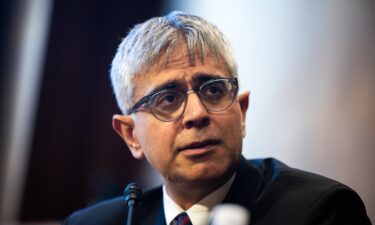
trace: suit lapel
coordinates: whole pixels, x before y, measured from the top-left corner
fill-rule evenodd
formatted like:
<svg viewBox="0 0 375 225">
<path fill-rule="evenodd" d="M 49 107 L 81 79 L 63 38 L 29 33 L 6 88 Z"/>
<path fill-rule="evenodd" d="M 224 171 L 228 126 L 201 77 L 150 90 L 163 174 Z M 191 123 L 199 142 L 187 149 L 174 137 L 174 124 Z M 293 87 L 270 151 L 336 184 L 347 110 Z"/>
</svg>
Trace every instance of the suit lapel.
<svg viewBox="0 0 375 225">
<path fill-rule="evenodd" d="M 158 214 L 155 221 L 155 225 L 157 224 L 158 225 L 166 225 L 166 221 L 164 213 L 164 209 L 163 206 L 161 206 Z"/>
<path fill-rule="evenodd" d="M 249 163 L 246 159 L 242 157 L 240 163 L 236 172 L 236 176 L 230 189 L 228 193 L 223 202 L 224 203 L 229 203 L 242 205 L 250 210 L 251 207 L 260 190 L 262 183 L 263 178 L 260 170 Z"/>
<path fill-rule="evenodd" d="M 152 212 L 151 212 L 143 217 L 143 220 L 142 218 L 140 219 L 141 223 L 139 224 L 144 225 L 166 225 L 164 213 L 163 207 L 161 204 L 160 207 Z"/>
<path fill-rule="evenodd" d="M 142 207 L 141 207 L 138 215 L 137 216 L 137 225 L 166 225 L 163 206 L 162 188 L 158 187 L 147 193 L 144 197 Z"/>
</svg>

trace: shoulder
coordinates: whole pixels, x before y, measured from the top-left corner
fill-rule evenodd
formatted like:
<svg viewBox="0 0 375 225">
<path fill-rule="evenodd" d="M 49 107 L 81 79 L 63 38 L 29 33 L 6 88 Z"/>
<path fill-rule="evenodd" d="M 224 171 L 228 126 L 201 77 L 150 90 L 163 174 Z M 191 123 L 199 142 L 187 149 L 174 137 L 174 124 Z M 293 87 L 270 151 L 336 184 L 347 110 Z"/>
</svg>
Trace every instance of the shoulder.
<svg viewBox="0 0 375 225">
<path fill-rule="evenodd" d="M 77 211 L 73 213 L 68 217 L 67 217 L 63 223 L 63 225 L 89 225 L 104 224 L 108 225 L 115 224 L 121 224 L 125 223 L 126 219 L 127 211 L 127 205 L 122 195 L 115 198 L 107 200 Z M 157 208 L 156 204 L 162 199 L 162 191 L 161 187 L 158 187 L 144 192 L 141 204 L 139 207 L 139 211 L 146 212 L 155 208 Z"/>
<path fill-rule="evenodd" d="M 120 223 L 120 221 L 124 221 L 126 208 L 125 200 L 121 196 L 116 198 L 110 199 L 77 211 L 71 214 L 63 223 L 65 225 L 95 224 L 113 224 Z"/>
<path fill-rule="evenodd" d="M 322 224 L 326 221 L 334 221 L 328 224 L 358 224 L 370 224 L 366 212 L 364 205 L 357 193 L 349 187 L 335 180 L 316 174 L 293 168 L 273 158 L 262 159 L 247 160 L 247 163 L 259 170 L 262 175 L 262 182 L 255 203 L 256 206 L 255 211 L 260 215 L 265 215 L 269 218 L 276 216 L 280 218 L 289 217 L 301 224 Z"/>
<path fill-rule="evenodd" d="M 324 176 L 301 170 L 290 167 L 278 160 L 273 158 L 268 158 L 264 159 L 259 159 L 247 160 L 248 163 L 255 167 L 261 172 L 262 176 L 262 183 L 263 189 L 271 188 L 275 185 L 282 190 L 285 189 L 288 191 L 295 193 L 295 192 L 300 190 L 306 193 L 306 191 L 313 193 L 319 194 L 323 191 L 336 187 L 343 187 L 347 188 L 346 186 L 339 182 Z"/>
<path fill-rule="evenodd" d="M 262 179 L 260 193 L 269 192 L 276 194 L 282 194 L 283 196 L 294 197 L 299 199 L 302 195 L 304 200 L 309 200 L 314 201 L 317 199 L 324 197 L 329 193 L 334 193 L 335 191 L 342 192 L 343 190 L 356 193 L 351 188 L 337 181 L 324 176 L 309 172 L 290 167 L 278 160 L 273 158 L 267 158 L 265 159 L 261 159 L 247 160 L 248 163 L 258 169 L 262 175 Z"/>
</svg>

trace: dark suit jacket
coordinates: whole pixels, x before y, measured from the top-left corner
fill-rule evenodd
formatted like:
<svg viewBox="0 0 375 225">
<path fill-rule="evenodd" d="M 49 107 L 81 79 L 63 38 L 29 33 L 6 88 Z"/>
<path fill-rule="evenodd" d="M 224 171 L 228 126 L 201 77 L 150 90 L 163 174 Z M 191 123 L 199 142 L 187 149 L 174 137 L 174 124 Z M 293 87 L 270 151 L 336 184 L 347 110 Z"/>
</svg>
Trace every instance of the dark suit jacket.
<svg viewBox="0 0 375 225">
<path fill-rule="evenodd" d="M 259 160 L 248 160 L 242 159 L 238 168 L 236 177 L 223 203 L 235 203 L 245 207 L 251 212 L 251 225 L 350 225 L 367 225 L 372 224 L 366 214 L 365 207 L 359 196 L 350 188 L 333 180 L 317 175 L 288 167 L 279 161 L 270 158 Z M 74 213 L 64 221 L 64 225 L 120 225 L 126 223 L 127 206 L 122 196 Z M 158 187 L 145 193 L 141 205 L 136 210 L 135 214 L 134 225 L 165 225 L 165 221 L 162 200 L 162 188 Z"/>
</svg>

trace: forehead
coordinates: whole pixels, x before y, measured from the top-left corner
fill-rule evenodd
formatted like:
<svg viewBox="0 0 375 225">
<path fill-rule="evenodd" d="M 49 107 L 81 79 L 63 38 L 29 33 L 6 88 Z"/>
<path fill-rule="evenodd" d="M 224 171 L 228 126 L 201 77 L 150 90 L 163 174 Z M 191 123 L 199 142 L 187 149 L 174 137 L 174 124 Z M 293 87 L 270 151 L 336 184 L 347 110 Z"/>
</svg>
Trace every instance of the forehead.
<svg viewBox="0 0 375 225">
<path fill-rule="evenodd" d="M 229 77 L 229 72 L 224 65 L 213 57 L 205 57 L 203 61 L 197 56 L 194 61 L 185 53 L 176 52 L 170 56 L 160 61 L 151 68 L 148 72 L 137 77 L 134 83 L 135 90 L 134 95 L 136 101 L 151 92 L 156 87 L 171 82 L 177 82 L 184 83 L 189 89 L 196 82 L 198 82 L 200 76 L 204 76 L 211 75 L 217 77 Z"/>
</svg>

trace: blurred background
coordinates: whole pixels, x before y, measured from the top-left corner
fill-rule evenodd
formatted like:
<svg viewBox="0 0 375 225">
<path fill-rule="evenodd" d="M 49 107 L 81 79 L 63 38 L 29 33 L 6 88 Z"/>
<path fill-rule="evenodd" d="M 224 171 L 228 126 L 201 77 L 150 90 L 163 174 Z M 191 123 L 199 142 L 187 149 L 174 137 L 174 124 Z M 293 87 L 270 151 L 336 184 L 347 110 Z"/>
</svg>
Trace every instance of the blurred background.
<svg viewBox="0 0 375 225">
<path fill-rule="evenodd" d="M 58 224 L 73 211 L 102 200 L 122 194 L 123 189 L 128 182 L 136 181 L 146 188 L 160 184 L 160 177 L 143 161 L 137 161 L 132 158 L 125 145 L 112 129 L 111 124 L 112 115 L 118 112 L 108 75 L 108 70 L 118 44 L 132 26 L 151 17 L 163 15 L 173 10 L 180 10 L 199 15 L 216 24 L 232 41 L 238 61 L 241 91 L 251 90 L 250 108 L 247 117 L 247 135 L 244 141 L 244 154 L 247 158 L 276 157 L 291 166 L 321 174 L 340 181 L 355 189 L 364 201 L 371 220 L 375 222 L 375 194 L 372 190 L 375 183 L 375 65 L 375 6 L 372 0 L 328 0 L 323 1 L 297 0 L 278 1 L 244 0 L 204 0 L 109 1 L 39 0 L 2 0 L 0 4 L 0 122 L 0 224 Z"/>
</svg>

